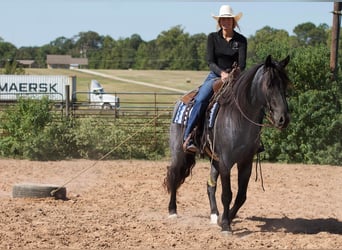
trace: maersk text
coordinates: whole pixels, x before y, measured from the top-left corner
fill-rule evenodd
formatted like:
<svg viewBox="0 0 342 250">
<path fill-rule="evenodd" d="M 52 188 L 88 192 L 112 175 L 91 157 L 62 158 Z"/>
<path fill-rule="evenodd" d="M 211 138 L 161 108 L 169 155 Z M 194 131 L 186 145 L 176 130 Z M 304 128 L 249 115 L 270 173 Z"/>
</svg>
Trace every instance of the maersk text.
<svg viewBox="0 0 342 250">
<path fill-rule="evenodd" d="M 57 83 L 0 83 L 0 92 L 19 93 L 58 93 L 57 89 Z"/>
</svg>

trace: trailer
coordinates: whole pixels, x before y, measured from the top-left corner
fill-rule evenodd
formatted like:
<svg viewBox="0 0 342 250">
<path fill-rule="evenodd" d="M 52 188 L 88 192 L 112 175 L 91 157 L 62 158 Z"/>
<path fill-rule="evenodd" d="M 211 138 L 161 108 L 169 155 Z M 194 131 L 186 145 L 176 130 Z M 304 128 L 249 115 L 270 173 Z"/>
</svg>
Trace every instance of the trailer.
<svg viewBox="0 0 342 250">
<path fill-rule="evenodd" d="M 45 96 L 50 100 L 57 103 L 64 103 L 67 99 L 72 102 L 76 101 L 76 76 L 54 75 L 0 75 L 0 102 L 16 102 L 20 98 L 36 99 L 40 99 Z M 67 86 L 67 85 L 69 90 L 67 93 Z"/>
</svg>

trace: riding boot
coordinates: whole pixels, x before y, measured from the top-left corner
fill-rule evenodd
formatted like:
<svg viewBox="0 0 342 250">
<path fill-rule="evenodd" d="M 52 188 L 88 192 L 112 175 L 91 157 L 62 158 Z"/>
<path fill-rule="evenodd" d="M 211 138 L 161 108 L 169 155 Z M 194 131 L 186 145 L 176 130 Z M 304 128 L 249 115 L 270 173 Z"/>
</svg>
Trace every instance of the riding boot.
<svg viewBox="0 0 342 250">
<path fill-rule="evenodd" d="M 208 104 L 207 102 L 196 102 L 195 100 L 195 103 L 192 109 L 191 114 L 187 123 L 184 135 L 183 144 L 183 148 L 185 152 L 189 152 L 194 153 L 198 152 L 198 150 L 193 141 L 192 136 L 194 133 L 195 128 L 197 125 L 202 116 L 205 112 L 206 108 Z"/>
<path fill-rule="evenodd" d="M 198 148 L 195 146 L 192 138 L 192 134 L 190 134 L 185 140 L 183 144 L 183 148 L 184 152 L 192 153 L 196 153 L 198 152 Z"/>
</svg>

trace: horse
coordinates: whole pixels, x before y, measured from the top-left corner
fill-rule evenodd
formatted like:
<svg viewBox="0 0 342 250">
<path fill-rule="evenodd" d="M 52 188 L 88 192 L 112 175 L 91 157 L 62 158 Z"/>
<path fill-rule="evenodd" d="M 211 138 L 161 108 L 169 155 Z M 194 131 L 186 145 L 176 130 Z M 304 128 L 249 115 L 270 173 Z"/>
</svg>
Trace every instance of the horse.
<svg viewBox="0 0 342 250">
<path fill-rule="evenodd" d="M 231 223 L 238 211 L 246 201 L 246 194 L 252 170 L 253 160 L 260 146 L 260 137 L 262 126 L 267 125 L 282 130 L 289 125 L 289 115 L 286 94 L 289 79 L 285 68 L 290 60 L 289 56 L 280 61 L 273 60 L 270 54 L 263 63 L 258 64 L 239 74 L 232 84 L 228 84 L 223 91 L 219 99 L 220 106 L 215 119 L 214 127 L 208 130 L 207 135 L 197 135 L 195 139 L 198 146 L 203 140 L 198 138 L 209 137 L 214 156 L 208 157 L 211 164 L 210 175 L 207 184 L 207 190 L 211 212 L 210 217 L 212 222 L 220 224 L 222 232 L 232 234 Z M 171 161 L 164 179 L 164 184 L 170 196 L 168 207 L 169 217 L 177 217 L 177 204 L 176 200 L 177 190 L 191 173 L 196 163 L 196 154 L 184 152 L 183 147 L 183 125 L 171 122 L 170 127 L 170 141 Z M 231 169 L 236 163 L 238 174 L 238 189 L 234 204 L 230 210 L 232 200 L 231 179 Z M 218 222 L 219 214 L 215 198 L 216 184 L 219 175 L 222 187 L 221 196 L 223 211 L 221 218 L 221 223 Z M 174 115 L 177 110 L 180 100 L 175 104 Z M 270 120 L 268 124 L 263 123 L 265 116 Z M 207 118 L 204 123 L 209 123 Z"/>
</svg>

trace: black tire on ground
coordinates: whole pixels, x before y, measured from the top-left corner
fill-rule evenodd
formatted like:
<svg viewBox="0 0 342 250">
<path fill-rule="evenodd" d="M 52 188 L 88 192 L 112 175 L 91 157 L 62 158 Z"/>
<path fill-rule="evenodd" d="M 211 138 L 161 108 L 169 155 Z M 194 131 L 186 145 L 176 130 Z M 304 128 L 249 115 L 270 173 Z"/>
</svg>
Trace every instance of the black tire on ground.
<svg viewBox="0 0 342 250">
<path fill-rule="evenodd" d="M 28 197 L 39 198 L 54 197 L 55 199 L 59 199 L 66 200 L 66 188 L 55 185 L 41 184 L 16 184 L 13 186 L 12 193 L 12 197 L 15 198 L 23 198 Z"/>
</svg>

